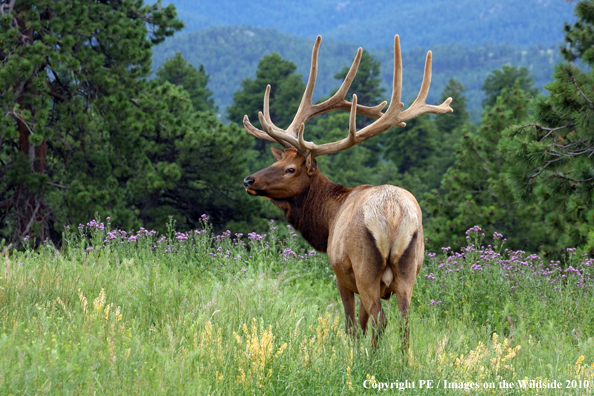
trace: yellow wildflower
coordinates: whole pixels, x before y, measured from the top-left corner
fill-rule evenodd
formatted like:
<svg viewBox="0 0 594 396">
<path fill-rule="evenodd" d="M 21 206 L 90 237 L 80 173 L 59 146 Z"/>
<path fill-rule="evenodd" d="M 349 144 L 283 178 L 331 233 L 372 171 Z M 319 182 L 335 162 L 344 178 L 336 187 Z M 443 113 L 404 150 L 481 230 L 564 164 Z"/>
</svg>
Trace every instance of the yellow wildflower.
<svg viewBox="0 0 594 396">
<path fill-rule="evenodd" d="M 93 305 L 93 306 L 95 310 L 100 312 L 105 304 L 106 300 L 106 294 L 104 288 L 102 288 L 98 297 L 94 300 Z"/>
<path fill-rule="evenodd" d="M 79 301 L 80 300 L 83 310 L 83 312 L 87 313 L 87 308 L 88 302 L 86 298 L 83 294 L 80 288 L 78 290 Z"/>
<path fill-rule="evenodd" d="M 347 366 L 347 376 L 346 383 L 349 390 L 353 390 L 351 378 L 351 367 L 349 366 Z"/>
</svg>

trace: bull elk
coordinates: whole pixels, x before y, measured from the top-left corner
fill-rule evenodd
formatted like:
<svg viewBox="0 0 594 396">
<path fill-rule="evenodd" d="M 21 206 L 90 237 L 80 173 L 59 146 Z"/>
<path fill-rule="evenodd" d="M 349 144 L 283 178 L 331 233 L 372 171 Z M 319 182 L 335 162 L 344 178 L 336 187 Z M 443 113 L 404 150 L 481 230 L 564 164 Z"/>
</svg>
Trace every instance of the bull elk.
<svg viewBox="0 0 594 396">
<path fill-rule="evenodd" d="M 404 341 L 408 344 L 408 311 L 415 279 L 421 268 L 424 256 L 424 241 L 421 210 L 414 196 L 406 190 L 392 185 L 373 186 L 365 185 L 349 188 L 333 183 L 319 171 L 315 158 L 322 155 L 340 152 L 396 126 L 404 127 L 406 121 L 425 113 L 440 114 L 453 111 L 450 105 L 451 97 L 439 106 L 426 105 L 426 99 L 430 86 L 432 52 L 427 53 L 423 80 L 419 95 L 409 108 L 402 111 L 404 105 L 401 101 L 402 65 L 399 38 L 397 34 L 394 39 L 394 70 L 392 96 L 388 109 L 381 113 L 387 102 L 371 107 L 358 105 L 356 94 L 349 103 L 344 98 L 355 76 L 361 59 L 362 49 L 358 50 L 352 65 L 340 88 L 330 99 L 318 104 L 311 103 L 317 75 L 317 60 L 321 37 L 317 37 L 313 50 L 309 80 L 296 115 L 286 131 L 273 124 L 269 110 L 270 84 L 264 95 L 263 113 L 259 111 L 259 120 L 264 130 L 255 128 L 245 115 L 243 121 L 244 127 L 249 134 L 257 138 L 278 143 L 284 147 L 285 151 L 271 147 L 275 161 L 273 165 L 245 178 L 244 185 L 250 195 L 263 196 L 283 211 L 287 219 L 316 250 L 327 253 L 331 265 L 336 275 L 336 283 L 344 308 L 347 332 L 356 333 L 355 320 L 355 293 L 360 295 L 359 323 L 365 333 L 370 317 L 375 330 L 372 339 L 373 345 L 386 324 L 380 299 L 388 300 L 394 293 L 405 324 Z M 314 116 L 335 110 L 350 110 L 349 135 L 340 141 L 317 145 L 304 139 L 304 124 Z M 356 113 L 376 119 L 373 123 L 357 131 L 355 120 Z"/>
</svg>

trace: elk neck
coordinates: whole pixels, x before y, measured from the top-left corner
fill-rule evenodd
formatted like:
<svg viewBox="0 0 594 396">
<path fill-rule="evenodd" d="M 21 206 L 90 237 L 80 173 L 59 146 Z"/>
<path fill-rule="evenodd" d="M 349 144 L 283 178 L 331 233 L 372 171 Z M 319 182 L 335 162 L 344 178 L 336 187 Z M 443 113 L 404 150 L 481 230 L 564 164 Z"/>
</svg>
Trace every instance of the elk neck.
<svg viewBox="0 0 594 396">
<path fill-rule="evenodd" d="M 309 242 L 315 249 L 321 252 L 326 252 L 327 248 L 330 228 L 341 206 L 353 189 L 332 182 L 317 170 L 311 178 L 311 182 L 308 187 L 298 195 L 291 198 L 278 200 L 276 199 L 271 200 L 275 205 L 284 211 L 286 219 L 301 233 L 305 240 Z"/>
</svg>

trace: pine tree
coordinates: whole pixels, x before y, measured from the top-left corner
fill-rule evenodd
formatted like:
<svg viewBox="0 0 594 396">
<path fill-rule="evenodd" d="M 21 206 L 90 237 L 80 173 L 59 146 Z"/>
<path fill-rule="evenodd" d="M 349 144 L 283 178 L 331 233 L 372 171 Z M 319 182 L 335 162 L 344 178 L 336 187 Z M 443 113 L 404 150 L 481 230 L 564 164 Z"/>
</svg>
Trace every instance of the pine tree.
<svg viewBox="0 0 594 396">
<path fill-rule="evenodd" d="M 138 104 L 145 114 L 152 115 L 153 128 L 143 131 L 142 136 L 147 144 L 143 148 L 147 159 L 140 170 L 144 177 L 131 179 L 126 186 L 134 205 L 139 211 L 139 217 L 146 227 L 164 231 L 169 215 L 176 220 L 178 229 L 189 229 L 198 228 L 201 215 L 207 213 L 212 224 L 219 230 L 231 223 L 241 223 L 252 219 L 251 213 L 259 208 L 259 201 L 251 199 L 245 192 L 241 183 L 243 176 L 247 174 L 246 163 L 252 138 L 234 124 L 226 125 L 216 119 L 212 112 L 195 112 L 190 94 L 181 86 L 175 86 L 167 82 L 163 84 L 154 79 L 147 94 L 139 99 Z"/>
<path fill-rule="evenodd" d="M 197 69 L 186 61 L 178 51 L 173 58 L 167 60 L 157 69 L 156 74 L 160 82 L 168 82 L 175 85 L 182 86 L 189 95 L 195 111 L 212 111 L 216 112 L 217 108 L 214 103 L 213 94 L 207 87 L 209 81 L 209 77 L 206 73 L 202 64 Z"/>
<path fill-rule="evenodd" d="M 594 64 L 594 2 L 590 1 L 581 1 L 576 4 L 575 13 L 578 19 L 573 25 L 565 23 L 564 28 L 565 34 L 565 45 L 561 47 L 561 53 L 567 61 L 572 62 L 579 59 L 586 64 L 590 65 Z"/>
<path fill-rule="evenodd" d="M 446 113 L 435 118 L 435 124 L 441 134 L 452 134 L 455 130 L 460 128 L 468 122 L 469 118 L 469 114 L 467 110 L 467 99 L 463 93 L 467 90 L 460 82 L 453 78 L 450 78 L 442 93 L 441 100 L 438 102 L 441 103 L 450 97 L 455 105 L 455 111 L 451 113 Z"/>
<path fill-rule="evenodd" d="M 483 108 L 493 106 L 496 102 L 497 98 L 501 93 L 504 88 L 510 88 L 514 86 L 517 80 L 520 89 L 521 89 L 527 94 L 529 98 L 537 96 L 539 94 L 539 90 L 533 86 L 534 82 L 534 78 L 530 74 L 528 69 L 524 67 L 518 67 L 511 65 L 504 65 L 501 69 L 493 70 L 487 77 L 481 89 L 482 89 L 485 94 L 485 98 L 482 103 Z"/>
<path fill-rule="evenodd" d="M 505 182 L 505 172 L 513 165 L 506 161 L 497 147 L 503 130 L 510 125 L 528 119 L 528 95 L 517 84 L 512 88 L 504 88 L 495 105 L 484 110 L 481 125 L 476 132 L 466 130 L 457 148 L 455 164 L 443 175 L 440 189 L 426 195 L 423 205 L 431 216 L 425 229 L 431 245 L 434 249 L 443 246 L 450 246 L 456 249 L 465 245 L 464 235 L 466 230 L 475 225 L 481 226 L 487 235 L 497 232 L 504 234 L 512 247 L 524 250 L 536 250 L 542 241 L 541 234 L 542 227 L 538 226 L 541 215 L 540 209 L 534 205 L 518 205 L 514 199 L 512 192 Z"/>
<path fill-rule="evenodd" d="M 17 2 L 2 0 L 0 4 L 0 108 L 0 236 L 17 243 L 26 234 L 36 237 L 38 242 L 59 234 L 63 224 L 90 220 L 85 215 L 90 212 L 110 213 L 118 226 L 131 227 L 139 223 L 133 209 L 126 207 L 125 181 L 141 176 L 135 167 L 143 161 L 141 130 L 151 127 L 144 114 L 138 107 L 138 100 L 146 83 L 143 79 L 151 73 L 151 47 L 184 26 L 176 17 L 174 6 L 161 7 L 160 3 L 145 6 L 140 2 L 100 2 L 88 0 L 61 2 L 46 0 Z"/>
<path fill-rule="evenodd" d="M 438 148 L 435 152 L 433 161 L 434 165 L 431 171 L 433 178 L 428 189 L 438 188 L 443 175 L 449 167 L 453 165 L 456 157 L 456 153 L 455 146 L 461 138 L 465 132 L 469 134 L 473 133 L 476 129 L 475 125 L 469 123 L 469 114 L 467 110 L 467 100 L 464 94 L 466 88 L 459 82 L 452 77 L 442 91 L 441 102 L 445 101 L 448 97 L 452 97 L 452 102 L 455 109 L 453 113 L 446 113 L 434 118 L 435 125 L 437 129 L 436 138 Z"/>
<path fill-rule="evenodd" d="M 573 26 L 566 25 L 566 40 L 568 45 L 563 52 L 567 59 L 573 60 L 581 56 L 581 61 L 590 68 L 586 72 L 571 63 L 560 63 L 555 68 L 554 81 L 545 87 L 551 94 L 537 100 L 533 109 L 533 120 L 508 129 L 500 146 L 510 162 L 515 164 L 508 172 L 509 182 L 516 196 L 526 202 L 538 205 L 546 214 L 546 230 L 552 242 L 548 247 L 549 251 L 559 252 L 568 247 L 580 246 L 589 253 L 594 253 L 594 71 L 594 38 L 592 31 L 594 24 L 594 0 L 583 0 L 576 5 L 576 13 L 579 19 Z"/>
<path fill-rule="evenodd" d="M 376 163 L 378 155 L 363 144 L 359 144 L 342 152 L 330 155 L 326 155 L 315 158 L 322 173 L 334 182 L 345 186 L 352 187 L 362 184 L 377 184 L 376 171 L 375 167 L 369 164 Z M 318 117 L 315 123 L 313 122 L 306 127 L 305 132 L 306 136 L 317 144 L 321 144 L 334 141 L 339 141 L 348 135 L 349 116 L 349 112 L 334 112 L 325 117 Z M 379 138 L 377 136 L 369 140 Z"/>
<path fill-rule="evenodd" d="M 401 178 L 395 180 L 394 183 L 411 191 L 414 195 L 418 197 L 422 196 L 423 192 L 428 191 L 432 187 L 436 187 L 439 182 L 439 175 L 436 175 L 432 167 L 438 144 L 436 126 L 430 115 L 422 115 L 406 122 L 406 127 L 400 128 L 394 128 L 394 130 L 389 132 L 384 155 L 386 159 L 394 163 Z M 414 175 L 412 179 L 406 176 L 404 180 L 411 180 L 411 184 L 404 182 L 402 178 L 405 174 Z M 435 184 L 429 187 L 429 184 Z M 433 179 L 433 183 L 429 179 Z M 420 185 L 417 181 L 421 181 Z"/>
</svg>

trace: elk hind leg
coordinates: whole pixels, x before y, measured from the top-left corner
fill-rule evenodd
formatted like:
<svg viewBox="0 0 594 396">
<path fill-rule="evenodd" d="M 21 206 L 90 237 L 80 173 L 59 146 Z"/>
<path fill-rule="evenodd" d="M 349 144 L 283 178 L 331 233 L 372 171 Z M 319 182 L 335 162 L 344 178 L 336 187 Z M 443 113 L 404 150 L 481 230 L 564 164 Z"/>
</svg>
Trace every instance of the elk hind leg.
<svg viewBox="0 0 594 396">
<path fill-rule="evenodd" d="M 402 255 L 396 261 L 393 266 L 396 270 L 396 289 L 395 293 L 397 298 L 398 306 L 402 319 L 401 323 L 402 327 L 402 343 L 403 351 L 407 350 L 409 346 L 410 333 L 409 310 L 413 289 L 416 277 L 421 267 L 424 255 L 424 243 L 422 233 L 420 237 L 417 231 L 411 239 L 408 246 Z"/>
<path fill-rule="evenodd" d="M 360 323 L 364 333 L 369 325 L 369 319 L 373 328 L 372 346 L 376 344 L 379 336 L 387 324 L 387 319 L 382 309 L 381 301 L 382 291 L 385 287 L 383 283 L 387 258 L 378 245 L 372 231 L 368 230 L 366 234 L 367 239 L 360 244 L 355 257 L 351 257 L 354 271 L 356 284 L 360 297 Z"/>
<path fill-rule="evenodd" d="M 372 341 L 372 345 L 376 344 L 380 336 L 387 324 L 387 319 L 383 310 L 379 293 L 379 288 L 376 286 L 370 290 L 368 289 L 359 289 L 361 298 L 360 305 L 359 320 L 364 333 L 365 333 L 370 322 L 373 330 Z"/>
<path fill-rule="evenodd" d="M 354 293 L 342 284 L 337 277 L 337 286 L 341 300 L 342 301 L 345 315 L 345 323 L 346 333 L 355 336 L 356 332 L 355 319 L 355 297 Z"/>
</svg>

